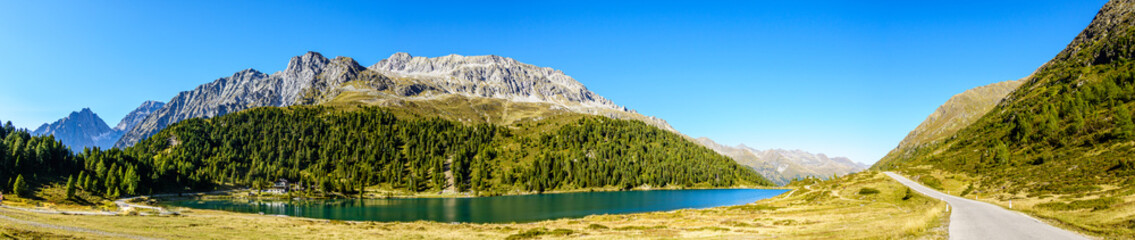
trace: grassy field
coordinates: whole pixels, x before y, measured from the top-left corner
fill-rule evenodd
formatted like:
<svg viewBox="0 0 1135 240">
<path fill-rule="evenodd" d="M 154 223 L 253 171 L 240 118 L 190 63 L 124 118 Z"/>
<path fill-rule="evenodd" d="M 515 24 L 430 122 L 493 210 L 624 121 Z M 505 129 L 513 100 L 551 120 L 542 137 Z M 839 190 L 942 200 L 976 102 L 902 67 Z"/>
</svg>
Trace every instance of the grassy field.
<svg viewBox="0 0 1135 240">
<path fill-rule="evenodd" d="M 945 239 L 947 215 L 944 203 L 912 193 L 909 197 L 907 188 L 877 172 L 867 172 L 826 181 L 806 181 L 793 184 L 797 189 L 783 195 L 745 205 L 695 210 L 695 209 L 620 215 L 598 215 L 581 218 L 552 220 L 532 223 L 494 224 L 457 224 L 430 222 L 348 222 L 234 213 L 208 210 L 181 209 L 181 216 L 83 216 L 31 213 L 0 208 L 0 215 L 24 221 L 73 227 L 133 236 L 172 239 L 549 239 L 570 238 L 597 239 L 636 239 L 681 238 L 709 239 L 746 237 L 761 238 L 824 239 Z M 100 239 L 115 237 L 31 226 L 0 218 L 0 236 L 11 238 L 77 238 Z"/>
<path fill-rule="evenodd" d="M 907 169 L 902 173 L 924 184 L 955 195 L 988 202 L 1038 217 L 1063 228 L 1107 239 L 1135 239 L 1135 186 L 1097 185 L 1070 193 L 1062 194 L 1056 193 L 1028 194 L 1033 191 L 995 191 L 979 189 L 1012 189 L 1004 186 L 983 186 L 984 182 L 982 178 L 956 173 L 933 170 L 928 166 Z"/>
</svg>

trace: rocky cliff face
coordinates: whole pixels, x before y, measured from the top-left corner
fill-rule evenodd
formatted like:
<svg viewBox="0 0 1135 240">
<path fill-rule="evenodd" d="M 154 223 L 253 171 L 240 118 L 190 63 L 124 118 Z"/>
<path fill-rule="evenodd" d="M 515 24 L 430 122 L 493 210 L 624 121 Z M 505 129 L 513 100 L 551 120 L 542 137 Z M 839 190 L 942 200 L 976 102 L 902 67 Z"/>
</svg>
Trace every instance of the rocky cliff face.
<svg viewBox="0 0 1135 240">
<path fill-rule="evenodd" d="M 958 131 L 976 121 L 990 111 L 1008 95 L 1024 83 L 1028 77 L 1018 80 L 1000 82 L 971 89 L 953 96 L 928 117 L 902 140 L 897 147 L 888 153 L 880 162 L 888 162 L 901 157 L 908 157 L 916 152 L 919 147 L 940 141 L 953 135 Z"/>
<path fill-rule="evenodd" d="M 699 143 L 732 158 L 740 164 L 747 166 L 779 185 L 784 185 L 796 178 L 813 177 L 825 179 L 835 175 L 843 175 L 864 170 L 869 166 L 854 162 L 845 157 L 829 157 L 823 153 L 817 154 L 811 153 L 800 150 L 785 150 L 781 149 L 759 150 L 743 145 L 731 147 L 719 144 L 708 138 L 703 137 L 696 139 Z"/>
<path fill-rule="evenodd" d="M 521 63 L 513 59 L 496 56 L 468 56 L 452 55 L 433 58 L 413 57 L 406 53 L 397 53 L 369 68 L 360 66 L 353 59 L 344 57 L 329 59 L 314 51 L 292 58 L 286 70 L 269 75 L 250 69 L 202 85 L 193 90 L 182 92 L 122 136 L 114 146 L 127 147 L 159 131 L 166 126 L 186 119 L 198 117 L 213 117 L 254 107 L 322 104 L 338 100 L 345 92 L 363 97 L 368 101 L 380 101 L 384 99 L 431 99 L 457 95 L 465 97 L 501 99 L 517 102 L 547 103 L 555 107 L 576 112 L 619 118 L 640 120 L 664 129 L 673 130 L 664 120 L 643 116 L 619 106 L 589 90 L 580 83 L 558 70 Z"/>
</svg>

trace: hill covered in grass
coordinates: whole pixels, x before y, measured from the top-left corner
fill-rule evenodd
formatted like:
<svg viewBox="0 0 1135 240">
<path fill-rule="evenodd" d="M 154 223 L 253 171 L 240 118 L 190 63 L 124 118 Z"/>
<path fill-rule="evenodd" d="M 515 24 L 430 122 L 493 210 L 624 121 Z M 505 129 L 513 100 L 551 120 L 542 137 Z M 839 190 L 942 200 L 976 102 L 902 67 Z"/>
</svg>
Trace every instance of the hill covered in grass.
<svg viewBox="0 0 1135 240">
<path fill-rule="evenodd" d="M 972 124 L 990 111 L 1010 93 L 1022 84 L 1028 78 L 1019 80 L 1001 82 L 975 88 L 953 96 L 906 136 L 897 146 L 878 162 L 884 165 L 897 159 L 909 158 L 912 154 L 916 154 L 916 150 L 927 145 L 939 142 L 954 135 L 958 131 Z"/>
<path fill-rule="evenodd" d="M 1135 222 L 1135 208 L 1130 204 L 1135 194 L 1135 127 L 1131 113 L 1135 106 L 1135 9 L 1135 0 L 1113 0 L 1104 5 L 1095 18 L 1062 52 L 1040 68 L 1019 87 L 976 121 L 942 140 L 910 148 L 901 154 L 893 154 L 874 165 L 874 169 L 894 169 L 912 175 L 925 175 L 921 181 L 937 188 L 957 188 L 962 195 L 974 195 L 1004 201 L 1015 199 L 1029 199 L 1039 206 L 1051 206 L 1042 216 L 1054 218 L 1077 229 L 1104 236 L 1128 233 Z M 1063 206 L 1077 206 L 1092 201 L 1091 210 L 1074 219 L 1068 218 L 1085 208 Z"/>
<path fill-rule="evenodd" d="M 981 118 L 943 141 L 916 148 L 913 154 L 877 163 L 874 168 L 889 169 L 928 164 L 942 169 L 988 176 L 988 184 L 1002 186 L 1011 191 L 1025 190 L 1061 193 L 1089 189 L 1098 184 L 1123 184 L 1131 179 L 1135 170 L 1129 159 L 1135 152 L 1135 146 L 1131 111 L 1135 97 L 1135 63 L 1133 59 L 1135 33 L 1133 0 L 1110 1 L 1088 27 L 1060 54 L 1042 67 L 1026 82 Z"/>
</svg>

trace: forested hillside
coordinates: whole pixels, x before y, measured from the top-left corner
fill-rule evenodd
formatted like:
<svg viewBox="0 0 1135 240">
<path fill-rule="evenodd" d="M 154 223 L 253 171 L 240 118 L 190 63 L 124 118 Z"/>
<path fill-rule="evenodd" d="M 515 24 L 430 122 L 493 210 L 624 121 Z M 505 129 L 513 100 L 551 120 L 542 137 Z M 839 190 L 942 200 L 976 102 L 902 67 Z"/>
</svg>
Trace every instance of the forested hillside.
<svg viewBox="0 0 1135 240">
<path fill-rule="evenodd" d="M 26 130 L 16 128 L 9 122 L 0 128 L 0 136 L 4 137 L 0 141 L 0 181 L 6 184 L 0 186 L 0 191 L 7 193 L 17 192 L 22 193 L 30 192 L 28 188 L 36 183 L 60 181 L 58 172 L 70 172 L 75 170 L 76 165 L 69 149 L 51 136 L 33 136 Z M 66 182 L 66 177 L 62 178 Z"/>
<path fill-rule="evenodd" d="M 88 149 L 73 155 L 50 137 L 32 137 L 23 131 L 10 130 L 5 144 L 22 150 L 4 161 L 4 174 L 25 175 L 31 188 L 75 178 L 77 188 L 108 197 L 123 195 L 213 189 L 219 186 L 263 187 L 278 179 L 288 179 L 323 193 L 356 193 L 367 187 L 425 192 L 450 191 L 498 194 L 593 188 L 676 187 L 710 187 L 772 185 L 767 180 L 727 158 L 670 132 L 640 122 L 579 114 L 568 114 L 541 121 L 507 127 L 488 124 L 466 124 L 433 117 L 400 118 L 384 109 L 373 107 L 338 108 L 314 106 L 295 106 L 287 108 L 268 107 L 257 108 L 210 119 L 191 119 L 178 123 L 123 151 Z M 26 164 L 30 155 L 37 164 Z"/>
<path fill-rule="evenodd" d="M 15 129 L 9 121 L 0 131 L 0 135 L 6 136 L 0 142 L 0 179 L 7 183 L 0 187 L 0 191 L 27 197 L 34 197 L 36 191 L 46 186 L 55 185 L 66 188 L 67 196 L 60 196 L 70 198 L 78 191 L 84 191 L 90 194 L 112 198 L 120 195 L 140 193 L 140 187 L 146 187 L 142 182 L 146 167 L 116 148 L 105 151 L 87 149 L 78 154 L 74 153 L 51 135 L 45 136 L 33 136 L 25 129 Z"/>
<path fill-rule="evenodd" d="M 657 186 L 731 186 L 737 184 L 769 184 L 766 180 L 720 155 L 683 139 L 679 136 L 638 122 L 582 115 L 550 132 L 530 131 L 526 133 L 488 124 L 465 125 L 437 118 L 401 119 L 380 108 L 364 107 L 346 111 L 323 107 L 297 107 L 287 108 L 259 108 L 211 119 L 195 119 L 176 124 L 128 150 L 140 159 L 150 159 L 159 182 L 173 186 L 190 186 L 206 188 L 214 184 L 252 185 L 281 178 L 302 182 L 339 192 L 353 192 L 370 185 L 415 191 L 436 191 L 454 188 L 458 191 L 537 191 L 612 186 L 628 188 L 644 185 Z"/>
</svg>

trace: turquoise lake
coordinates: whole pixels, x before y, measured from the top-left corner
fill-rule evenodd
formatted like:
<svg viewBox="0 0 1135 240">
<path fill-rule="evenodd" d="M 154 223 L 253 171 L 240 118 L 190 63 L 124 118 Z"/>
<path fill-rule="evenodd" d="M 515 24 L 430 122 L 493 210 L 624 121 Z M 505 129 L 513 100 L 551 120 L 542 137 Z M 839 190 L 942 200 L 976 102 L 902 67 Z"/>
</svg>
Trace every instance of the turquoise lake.
<svg viewBox="0 0 1135 240">
<path fill-rule="evenodd" d="M 442 222 L 492 223 L 525 222 L 564 218 L 573 218 L 599 214 L 616 214 L 705 208 L 745 204 L 779 195 L 787 191 L 779 189 L 700 189 L 696 190 L 672 190 L 592 192 L 464 198 L 367 199 L 301 200 L 260 201 L 254 200 L 187 200 L 166 202 L 170 205 L 201 209 L 207 209 L 338 220 L 367 221 L 413 221 L 422 220 Z"/>
</svg>

